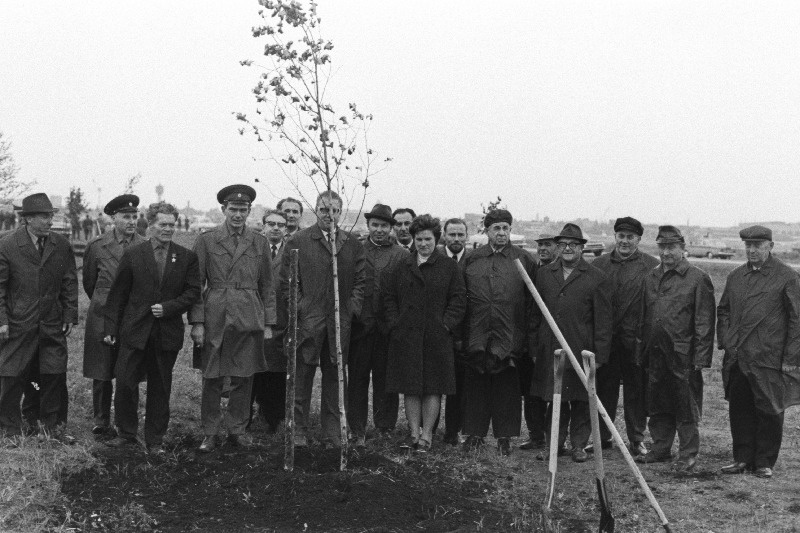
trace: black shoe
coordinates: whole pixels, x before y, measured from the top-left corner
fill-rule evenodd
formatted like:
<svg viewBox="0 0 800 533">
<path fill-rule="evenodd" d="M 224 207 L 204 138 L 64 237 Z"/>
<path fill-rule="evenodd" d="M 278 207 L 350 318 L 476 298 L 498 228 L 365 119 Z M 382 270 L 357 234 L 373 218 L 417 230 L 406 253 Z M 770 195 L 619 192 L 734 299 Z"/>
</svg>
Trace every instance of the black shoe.
<svg viewBox="0 0 800 533">
<path fill-rule="evenodd" d="M 537 454 L 536 459 L 541 461 L 545 461 L 549 460 L 550 450 L 549 452 L 549 447 L 546 447 Z M 562 446 L 557 453 L 557 457 L 567 456 L 570 452 L 566 447 Z"/>
<path fill-rule="evenodd" d="M 689 473 L 693 471 L 695 467 L 697 462 L 696 457 L 690 457 L 685 459 L 680 459 L 674 463 L 673 468 L 675 471 L 683 473 Z"/>
<path fill-rule="evenodd" d="M 532 450 L 544 447 L 546 444 L 544 440 L 535 440 L 529 439 L 519 445 L 519 449 L 524 450 Z"/>
<path fill-rule="evenodd" d="M 601 442 L 601 449 L 604 450 L 611 449 L 613 446 L 613 441 L 611 440 L 606 440 Z M 589 454 L 594 453 L 594 447 L 593 445 L 589 445 L 584 448 L 584 452 L 591 453 Z"/>
<path fill-rule="evenodd" d="M 773 470 L 769 467 L 759 467 L 755 469 L 754 474 L 755 476 L 766 479 L 769 479 L 773 477 Z"/>
<path fill-rule="evenodd" d="M 409 435 L 400 442 L 399 447 L 403 451 L 416 450 L 419 446 L 419 438 L 415 439 Z"/>
<path fill-rule="evenodd" d="M 648 451 L 643 442 L 634 442 L 630 444 L 629 448 L 631 455 L 635 457 L 647 454 Z"/>
<path fill-rule="evenodd" d="M 656 463 L 667 462 L 671 461 L 672 457 L 669 453 L 664 454 L 660 454 L 655 452 L 651 450 L 646 454 L 637 456 L 635 460 L 636 462 L 644 464 Z"/>
<path fill-rule="evenodd" d="M 497 446 L 500 454 L 506 456 L 510 455 L 511 451 L 510 439 L 507 437 L 502 437 L 497 439 Z"/>
<path fill-rule="evenodd" d="M 721 472 L 724 474 L 742 474 L 748 470 L 748 464 L 744 462 L 734 462 L 734 463 L 721 467 Z"/>
<path fill-rule="evenodd" d="M 99 425 L 95 425 L 92 429 L 92 433 L 95 435 L 102 435 L 106 433 L 109 429 L 109 426 Z"/>
<path fill-rule="evenodd" d="M 104 443 L 108 446 L 113 448 L 117 448 L 125 446 L 132 446 L 137 444 L 136 438 L 131 438 L 118 436 Z"/>
<path fill-rule="evenodd" d="M 583 449 L 577 448 L 572 450 L 572 458 L 573 462 L 580 463 L 586 462 L 588 459 L 588 453 Z"/>
<path fill-rule="evenodd" d="M 443 441 L 444 443 L 449 445 L 456 446 L 460 443 L 458 434 L 453 434 L 445 434 Z"/>
<path fill-rule="evenodd" d="M 463 450 L 466 452 L 477 450 L 483 447 L 484 443 L 484 439 L 477 436 L 471 435 L 466 438 L 463 444 Z"/>
</svg>

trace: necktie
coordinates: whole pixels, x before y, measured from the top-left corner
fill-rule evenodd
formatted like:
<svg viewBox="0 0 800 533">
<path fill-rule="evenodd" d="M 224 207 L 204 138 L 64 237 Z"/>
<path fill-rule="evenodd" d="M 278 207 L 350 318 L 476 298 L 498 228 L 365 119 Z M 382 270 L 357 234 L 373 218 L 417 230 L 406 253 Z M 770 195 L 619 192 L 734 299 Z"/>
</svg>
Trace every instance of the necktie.
<svg viewBox="0 0 800 533">
<path fill-rule="evenodd" d="M 237 233 L 233 233 L 234 244 L 238 249 L 239 241 L 239 234 Z"/>
<path fill-rule="evenodd" d="M 273 244 L 272 246 L 271 244 L 271 258 L 274 259 L 276 258 L 277 252 L 277 245 Z"/>
<path fill-rule="evenodd" d="M 37 239 L 37 248 L 41 258 L 43 255 L 43 253 L 46 241 L 46 237 L 40 235 Z"/>
<path fill-rule="evenodd" d="M 122 244 L 123 249 L 126 249 L 128 247 L 129 243 L 130 242 L 126 239 L 123 239 Z"/>
</svg>

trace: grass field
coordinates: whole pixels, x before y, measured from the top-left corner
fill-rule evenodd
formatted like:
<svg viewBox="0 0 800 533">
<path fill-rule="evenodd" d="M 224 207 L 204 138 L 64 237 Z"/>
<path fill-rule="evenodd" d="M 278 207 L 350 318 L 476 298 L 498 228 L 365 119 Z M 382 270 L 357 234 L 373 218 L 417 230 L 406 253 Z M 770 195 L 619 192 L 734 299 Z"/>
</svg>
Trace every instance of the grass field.
<svg viewBox="0 0 800 533">
<path fill-rule="evenodd" d="M 153 458 L 138 450 L 122 454 L 94 442 L 91 433 L 91 397 L 89 380 L 81 377 L 82 331 L 79 326 L 69 340 L 70 431 L 79 439 L 73 447 L 29 438 L 16 448 L 8 441 L 0 442 L 0 531 L 538 531 L 539 509 L 546 486 L 547 463 L 535 459 L 536 453 L 514 449 L 510 457 L 499 456 L 493 446 L 467 454 L 436 441 L 430 455 L 408 455 L 398 451 L 394 442 L 403 436 L 402 419 L 394 438 L 367 440 L 367 450 L 353 455 L 348 473 L 337 473 L 338 454 L 314 447 L 298 452 L 296 470 L 290 474 L 282 471 L 282 435 L 266 435 L 257 426 L 255 434 L 261 445 L 258 451 L 245 453 L 225 448 L 212 457 L 196 455 L 194 450 L 199 441 L 199 375 L 191 367 L 191 352 L 184 347 L 176 366 L 166 458 Z M 643 466 L 642 471 L 676 532 L 787 532 L 800 530 L 800 442 L 800 418 L 795 408 L 787 411 L 783 446 L 772 481 L 749 476 L 722 476 L 718 469 L 731 460 L 727 405 L 723 398 L 719 368 L 722 353 L 716 352 L 713 368 L 703 371 L 706 385 L 698 470 L 690 475 L 677 474 L 666 464 Z M 576 464 L 566 457 L 560 459 L 553 513 L 563 532 L 596 531 L 598 517 L 592 463 Z M 617 449 L 604 454 L 617 527 L 620 532 L 658 531 L 658 522 Z M 701 265 L 712 277 L 719 299 L 727 273 L 739 263 Z M 82 296 L 80 306 L 82 324 L 89 302 Z"/>
</svg>

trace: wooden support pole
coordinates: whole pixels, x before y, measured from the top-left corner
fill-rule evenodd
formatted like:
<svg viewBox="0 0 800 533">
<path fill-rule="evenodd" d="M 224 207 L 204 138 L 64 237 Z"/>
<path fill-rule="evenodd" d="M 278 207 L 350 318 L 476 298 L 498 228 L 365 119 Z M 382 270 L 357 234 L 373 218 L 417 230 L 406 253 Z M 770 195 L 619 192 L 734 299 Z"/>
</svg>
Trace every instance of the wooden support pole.
<svg viewBox="0 0 800 533">
<path fill-rule="evenodd" d="M 287 358 L 286 379 L 285 431 L 285 438 L 284 447 L 285 451 L 284 464 L 284 469 L 290 472 L 294 470 L 294 439 L 296 431 L 295 416 L 294 418 L 296 374 L 297 336 L 298 325 L 297 320 L 298 279 L 298 260 L 299 254 L 297 249 L 289 250 L 290 258 L 288 320 L 285 348 Z"/>
</svg>

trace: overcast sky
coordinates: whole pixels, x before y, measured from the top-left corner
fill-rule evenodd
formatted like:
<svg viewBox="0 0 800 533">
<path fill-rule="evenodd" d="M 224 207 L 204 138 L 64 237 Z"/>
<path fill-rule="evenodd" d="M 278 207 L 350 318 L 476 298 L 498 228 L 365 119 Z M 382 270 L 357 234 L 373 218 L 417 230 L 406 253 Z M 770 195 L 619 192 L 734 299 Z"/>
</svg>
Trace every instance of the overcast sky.
<svg viewBox="0 0 800 533">
<path fill-rule="evenodd" d="M 373 147 L 394 159 L 386 171 L 373 179 L 366 205 L 379 201 L 445 216 L 481 211 L 479 206 L 499 195 L 517 219 L 537 217 L 606 219 L 629 215 L 651 223 L 727 225 L 756 220 L 800 221 L 800 2 L 664 1 L 488 2 L 319 0 L 325 36 L 334 40 L 333 59 L 337 69 L 331 91 L 376 116 L 371 131 Z M 93 205 L 121 192 L 128 177 L 141 171 L 143 178 L 137 191 L 146 203 L 155 200 L 155 185 L 164 184 L 165 198 L 181 207 L 213 208 L 217 190 L 228 183 L 263 181 L 257 202 L 269 204 L 292 192 L 288 183 L 263 160 L 266 154 L 251 136 L 240 136 L 232 112 L 251 110 L 258 71 L 239 66 L 240 59 L 257 59 L 264 43 L 252 37 L 249 28 L 260 23 L 257 1 L 30 2 L 0 0 L 3 21 L 0 51 L 0 130 L 13 141 L 13 152 L 23 179 L 38 181 L 36 190 L 67 196 L 70 186 L 81 186 Z"/>
</svg>

